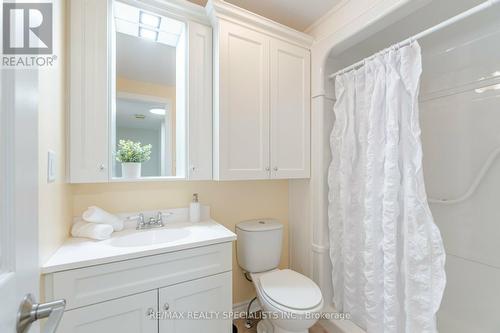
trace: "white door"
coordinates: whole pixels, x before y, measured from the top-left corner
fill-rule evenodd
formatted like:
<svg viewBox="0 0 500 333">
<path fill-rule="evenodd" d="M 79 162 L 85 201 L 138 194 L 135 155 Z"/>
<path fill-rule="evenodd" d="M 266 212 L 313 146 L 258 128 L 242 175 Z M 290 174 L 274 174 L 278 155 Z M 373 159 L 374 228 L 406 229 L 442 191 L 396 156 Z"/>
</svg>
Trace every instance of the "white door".
<svg viewBox="0 0 500 333">
<path fill-rule="evenodd" d="M 183 283 L 160 289 L 159 294 L 159 311 L 164 317 L 159 323 L 159 333 L 181 333 L 192 332 L 215 333 L 228 333 L 232 332 L 232 321 L 223 315 L 228 314 L 232 309 L 232 287 L 231 272 L 228 272 L 216 275 Z"/>
<path fill-rule="evenodd" d="M 29 293 L 38 297 L 39 292 L 38 237 L 38 119 L 37 111 L 38 75 L 36 70 L 0 70 L 1 91 L 0 128 L 0 333 L 11 333 L 16 331 L 16 315 L 21 302 L 24 296 Z M 38 327 L 34 325 L 30 332 L 38 332 Z"/>
<path fill-rule="evenodd" d="M 271 42 L 271 53 L 270 60 L 271 80 L 270 84 L 271 94 L 271 178 L 309 178 L 310 172 L 310 51 L 273 38 Z"/>
<path fill-rule="evenodd" d="M 129 333 L 158 333 L 158 290 L 156 289 L 151 291 L 100 303 L 72 310 L 66 311 L 59 327 L 58 333 L 108 333 L 112 332 Z"/>
<path fill-rule="evenodd" d="M 215 143 L 215 155 L 218 159 L 219 167 L 215 174 L 215 178 L 223 180 L 252 179 L 269 179 L 269 38 L 262 34 L 229 22 L 221 21 L 220 25 L 219 40 L 220 45 L 219 52 L 219 112 L 215 119 L 219 134 Z"/>
</svg>

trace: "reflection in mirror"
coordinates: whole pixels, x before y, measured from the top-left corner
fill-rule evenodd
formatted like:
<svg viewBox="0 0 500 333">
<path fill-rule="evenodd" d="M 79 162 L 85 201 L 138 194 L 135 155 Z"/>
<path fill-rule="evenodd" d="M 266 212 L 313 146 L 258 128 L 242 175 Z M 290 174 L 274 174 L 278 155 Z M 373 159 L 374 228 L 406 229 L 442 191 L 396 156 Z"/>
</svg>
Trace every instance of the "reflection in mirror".
<svg viewBox="0 0 500 333">
<path fill-rule="evenodd" d="M 112 140 L 114 156 L 114 177 L 123 178 L 156 177 L 183 177 L 185 142 L 184 78 L 185 74 L 184 58 L 185 54 L 184 45 L 184 23 L 116 1 L 114 5 L 115 24 L 116 84 L 114 112 L 114 134 Z M 149 148 L 151 154 L 143 154 Z"/>
</svg>

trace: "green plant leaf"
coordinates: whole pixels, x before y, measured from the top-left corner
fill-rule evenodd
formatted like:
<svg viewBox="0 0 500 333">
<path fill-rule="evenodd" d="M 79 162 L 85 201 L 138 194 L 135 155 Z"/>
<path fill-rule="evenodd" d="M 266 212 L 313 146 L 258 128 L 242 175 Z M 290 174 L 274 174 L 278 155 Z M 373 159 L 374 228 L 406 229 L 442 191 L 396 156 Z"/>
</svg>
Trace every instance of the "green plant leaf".
<svg viewBox="0 0 500 333">
<path fill-rule="evenodd" d="M 123 163 L 141 163 L 150 160 L 152 145 L 150 144 L 142 146 L 141 142 L 135 142 L 131 140 L 119 140 L 119 148 L 116 154 L 116 161 Z"/>
</svg>

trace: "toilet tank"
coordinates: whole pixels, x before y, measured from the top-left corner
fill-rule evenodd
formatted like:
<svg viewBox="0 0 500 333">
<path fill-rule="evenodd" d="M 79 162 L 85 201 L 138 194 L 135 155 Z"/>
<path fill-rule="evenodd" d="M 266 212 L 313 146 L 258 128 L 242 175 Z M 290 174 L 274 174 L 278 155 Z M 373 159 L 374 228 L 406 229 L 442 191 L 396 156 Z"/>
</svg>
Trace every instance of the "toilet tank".
<svg viewBox="0 0 500 333">
<path fill-rule="evenodd" d="M 283 225 L 276 220 L 272 219 L 261 219 L 257 220 L 250 220 L 241 222 L 236 225 L 237 243 L 237 259 L 240 267 L 247 272 L 251 273 L 255 273 L 267 271 L 278 268 L 282 249 Z"/>
</svg>

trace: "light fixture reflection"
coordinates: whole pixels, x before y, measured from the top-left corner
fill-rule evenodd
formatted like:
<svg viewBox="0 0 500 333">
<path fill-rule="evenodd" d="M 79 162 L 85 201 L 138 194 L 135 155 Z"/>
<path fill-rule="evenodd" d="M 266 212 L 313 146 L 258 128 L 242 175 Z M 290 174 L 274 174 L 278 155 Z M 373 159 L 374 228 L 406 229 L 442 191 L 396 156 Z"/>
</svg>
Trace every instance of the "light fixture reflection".
<svg viewBox="0 0 500 333">
<path fill-rule="evenodd" d="M 157 115 L 162 115 L 162 116 L 166 114 L 166 113 L 165 109 L 159 108 L 153 108 L 148 111 L 151 113 Z"/>
</svg>

